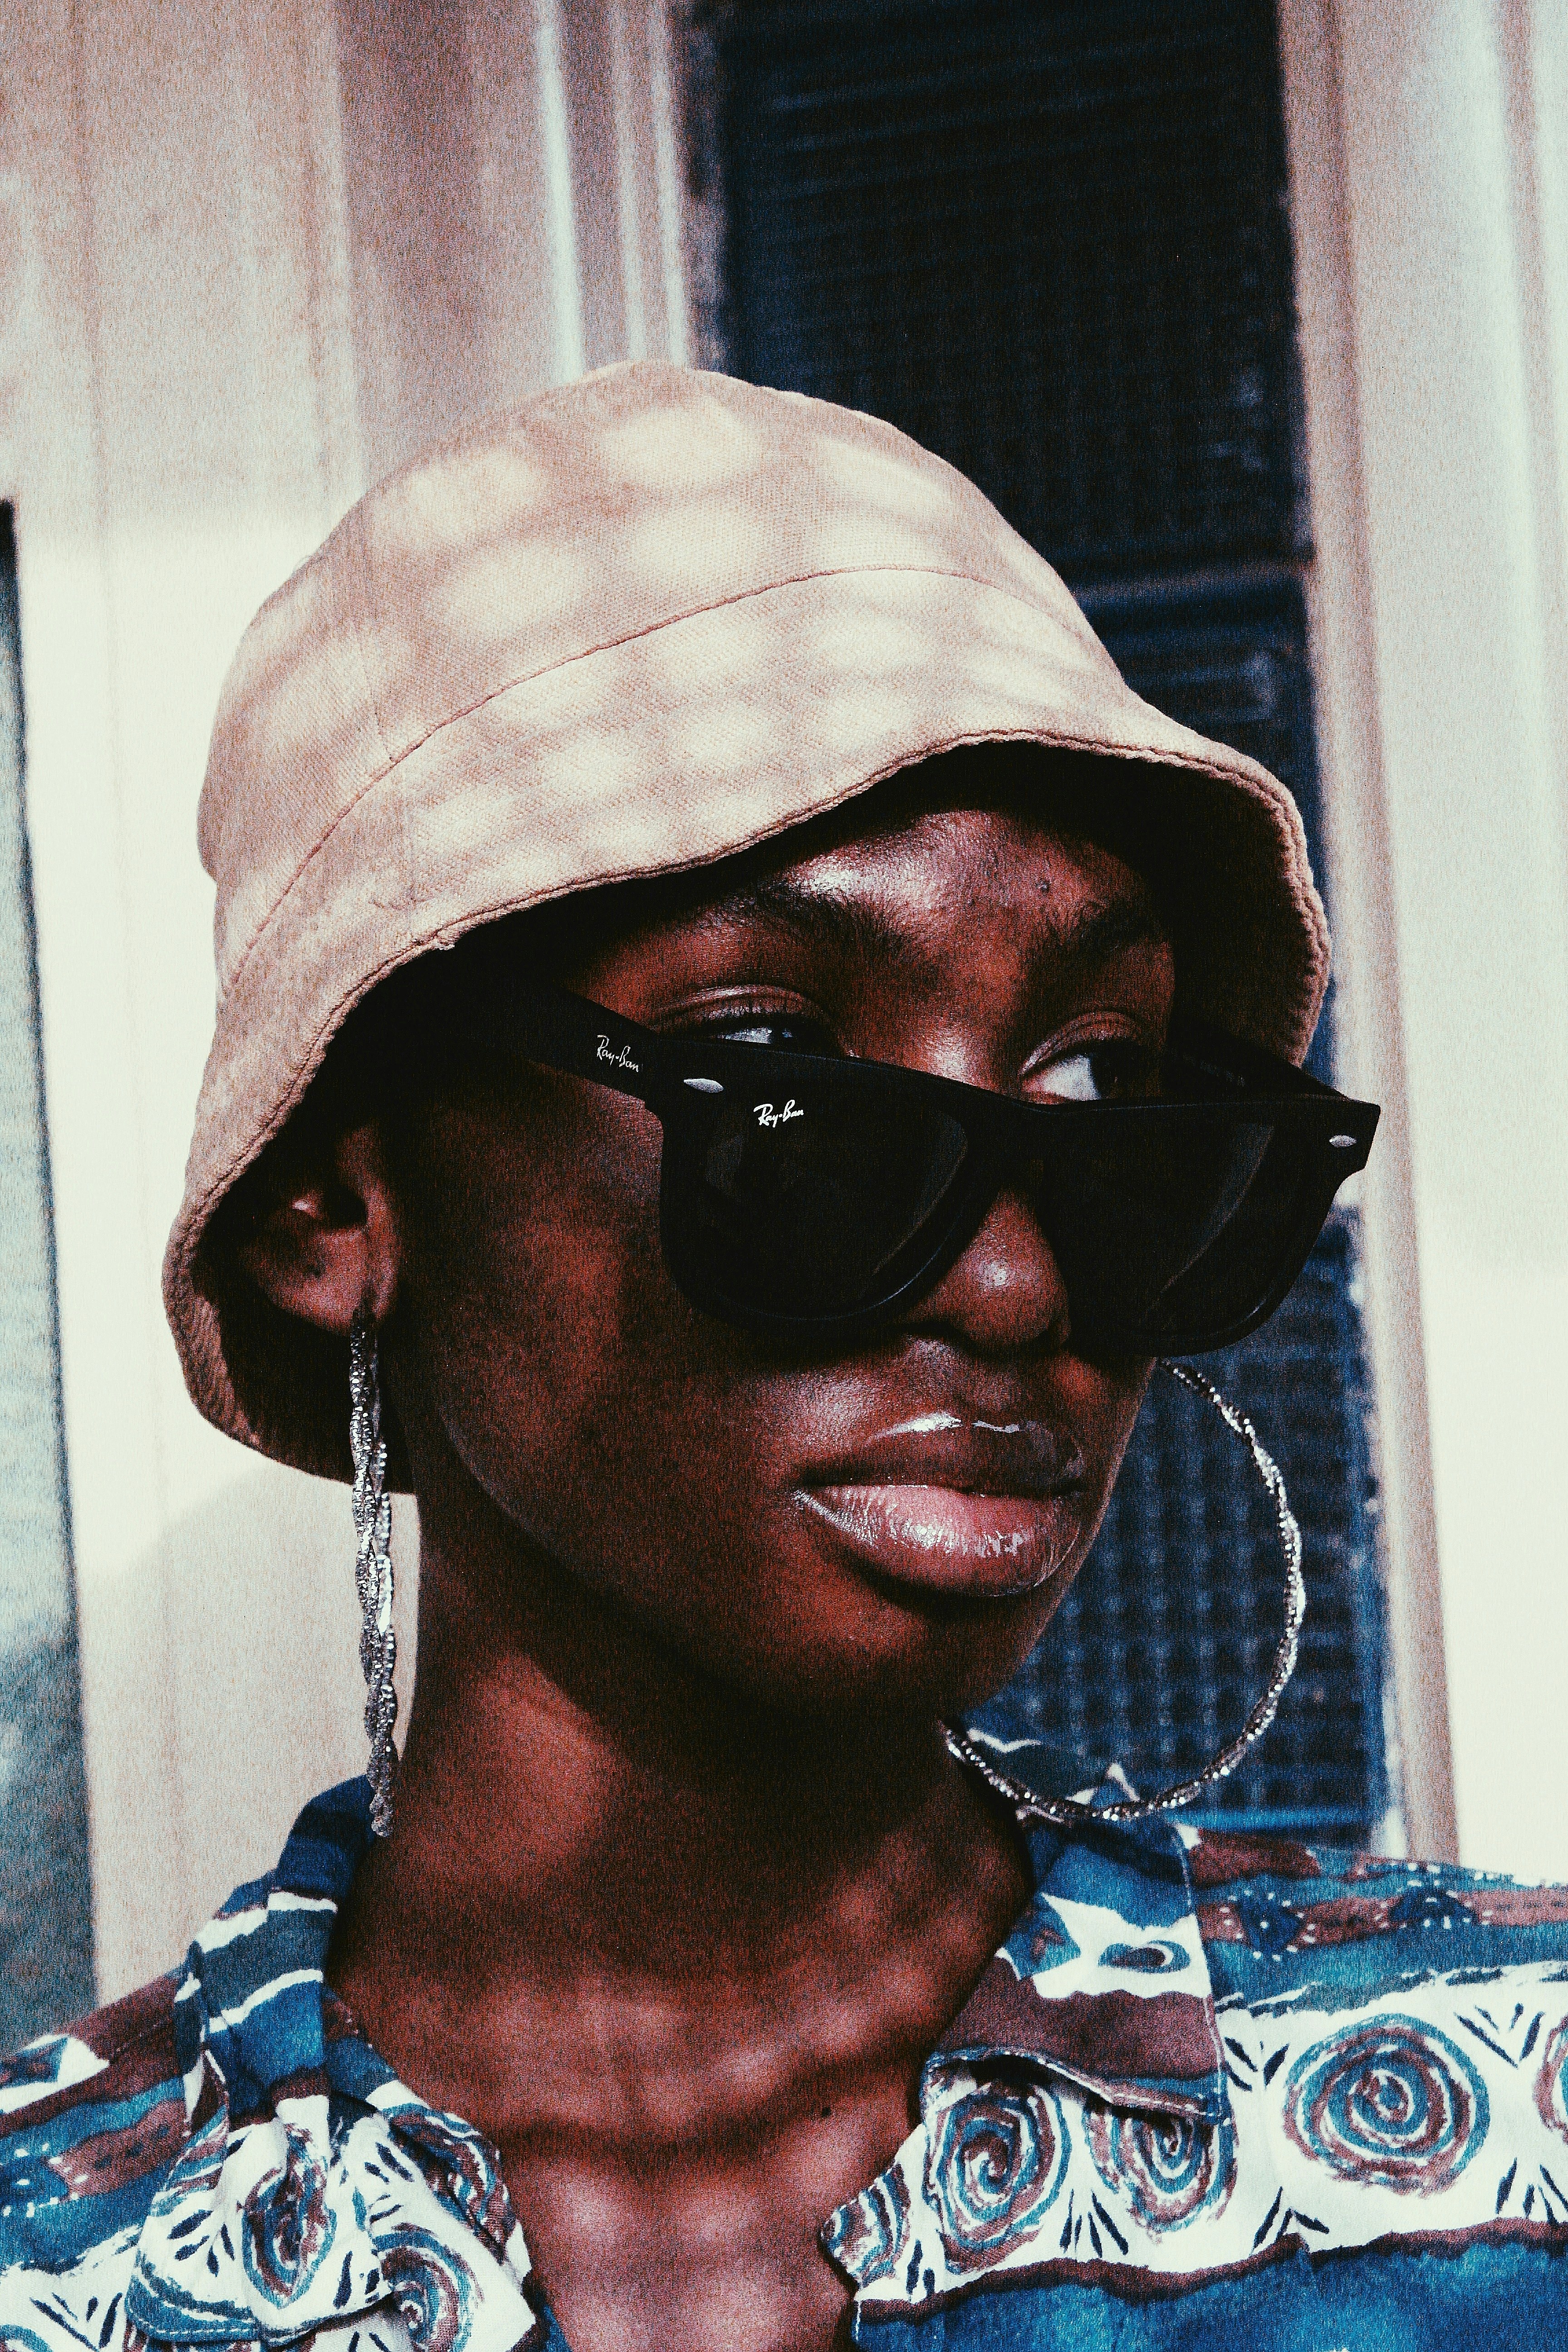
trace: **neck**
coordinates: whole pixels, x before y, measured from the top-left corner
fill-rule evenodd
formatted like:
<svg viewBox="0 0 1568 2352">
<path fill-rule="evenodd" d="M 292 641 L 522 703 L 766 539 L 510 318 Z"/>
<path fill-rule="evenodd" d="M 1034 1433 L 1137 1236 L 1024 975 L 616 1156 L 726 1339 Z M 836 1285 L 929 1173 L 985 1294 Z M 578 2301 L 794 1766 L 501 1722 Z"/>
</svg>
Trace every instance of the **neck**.
<svg viewBox="0 0 1568 2352">
<path fill-rule="evenodd" d="M 738 2017 L 807 1986 L 815 2012 L 831 1987 L 865 1988 L 907 1952 L 927 1985 L 920 2033 L 939 2031 L 1018 1909 L 1026 1887 L 1019 1849 L 972 1778 L 951 1761 L 934 1718 L 862 1708 L 846 1721 L 757 1700 L 671 1654 L 619 1608 L 477 1509 L 431 1510 L 423 1496 L 419 1675 L 390 1840 L 367 1857 L 335 1937 L 330 1972 L 393 2063 L 456 2105 L 470 2096 L 460 2051 L 484 2042 L 484 2011 L 514 2020 L 542 1988 L 555 2016 L 571 1986 L 614 1986 L 650 2014 L 707 2005 L 724 1986 Z"/>
<path fill-rule="evenodd" d="M 578 1937 L 592 1924 L 596 1950 L 628 1966 L 675 1965 L 683 1952 L 700 1969 L 798 1936 L 808 1941 L 835 1892 L 892 1863 L 900 1847 L 976 1801 L 931 1717 L 866 1709 L 837 1717 L 758 1698 L 672 1654 L 618 1606 L 549 1560 L 509 1544 L 505 1567 L 466 1545 L 458 1556 L 427 1521 L 422 1534 L 418 1687 L 399 1776 L 395 1836 L 374 1854 L 370 1883 L 399 1886 L 399 1915 L 470 1918 L 476 1936 L 514 1946 L 520 1931 Z"/>
</svg>

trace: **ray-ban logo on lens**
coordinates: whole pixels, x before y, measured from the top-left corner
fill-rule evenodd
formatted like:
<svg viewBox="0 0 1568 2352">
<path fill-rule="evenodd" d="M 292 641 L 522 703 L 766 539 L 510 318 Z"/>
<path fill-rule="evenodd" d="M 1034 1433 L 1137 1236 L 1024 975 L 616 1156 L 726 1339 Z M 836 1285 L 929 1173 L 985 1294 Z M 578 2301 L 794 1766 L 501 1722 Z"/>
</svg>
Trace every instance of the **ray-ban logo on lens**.
<svg viewBox="0 0 1568 2352">
<path fill-rule="evenodd" d="M 612 1051 L 606 1033 L 598 1033 L 596 1059 L 611 1062 L 613 1066 L 634 1072 L 640 1072 L 640 1065 L 630 1056 L 627 1047 L 624 1045 L 616 1051 Z"/>
<path fill-rule="evenodd" d="M 794 1098 L 789 1098 L 781 1109 L 776 1110 L 770 1101 L 752 1106 L 760 1126 L 770 1128 L 804 1116 L 803 1110 L 795 1103 Z"/>
</svg>

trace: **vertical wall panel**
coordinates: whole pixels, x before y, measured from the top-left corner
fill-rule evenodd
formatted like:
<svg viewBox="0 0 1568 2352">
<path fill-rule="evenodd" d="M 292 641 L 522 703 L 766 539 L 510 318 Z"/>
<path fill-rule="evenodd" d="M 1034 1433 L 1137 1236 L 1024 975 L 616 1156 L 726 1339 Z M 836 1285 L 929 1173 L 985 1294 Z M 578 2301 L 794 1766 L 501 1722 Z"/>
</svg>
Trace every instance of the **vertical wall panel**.
<svg viewBox="0 0 1568 2352">
<path fill-rule="evenodd" d="M 10 509 L 0 507 L 0 2047 L 9 2047 L 91 2003 L 92 1972 L 86 1789 L 82 1766 L 79 1675 L 60 1400 L 58 1339 L 47 1144 L 44 1117 L 30 863 L 26 833 L 15 546 Z"/>
<path fill-rule="evenodd" d="M 1560 1873 L 1567 1848 L 1557 1790 L 1568 1639 L 1559 1464 L 1568 1393 L 1568 790 L 1563 742 L 1563 422 L 1568 404 L 1559 261 L 1564 250 L 1561 8 L 1538 0 L 1284 0 L 1298 184 L 1331 178 L 1328 203 L 1304 207 L 1319 317 L 1303 350 L 1313 483 L 1323 487 L 1320 618 L 1339 800 L 1348 838 L 1361 837 L 1353 924 L 1377 950 L 1388 982 L 1354 1012 L 1355 1067 L 1405 1080 L 1384 1170 L 1372 1264 L 1380 1369 L 1394 1364 L 1390 1395 L 1429 1406 L 1431 1498 L 1423 1497 L 1420 1447 L 1405 1445 L 1404 1518 L 1428 1521 L 1440 1578 L 1414 1584 L 1394 1632 L 1405 1685 L 1439 1694 L 1446 1660 L 1458 1846 L 1463 1859 L 1533 1875 Z"/>
</svg>

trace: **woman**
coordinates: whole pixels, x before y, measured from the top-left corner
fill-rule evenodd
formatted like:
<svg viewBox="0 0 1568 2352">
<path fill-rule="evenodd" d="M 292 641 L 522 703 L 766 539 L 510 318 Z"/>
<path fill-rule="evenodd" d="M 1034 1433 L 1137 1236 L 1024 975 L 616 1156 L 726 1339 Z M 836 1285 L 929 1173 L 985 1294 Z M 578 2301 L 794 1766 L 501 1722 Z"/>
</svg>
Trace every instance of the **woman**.
<svg viewBox="0 0 1568 2352">
<path fill-rule="evenodd" d="M 961 478 L 874 421 L 712 377 L 647 366 L 608 372 L 454 443 L 373 493 L 252 625 L 224 698 L 202 810 L 203 855 L 217 884 L 218 1024 L 165 1290 L 194 1399 L 221 1428 L 287 1462 L 354 1479 L 371 1774 L 307 1809 L 278 1868 L 200 1933 L 184 1969 L 10 2063 L 0 2335 L 9 2346 L 319 2343 L 342 2348 L 986 2347 L 1449 2342 L 1566 2331 L 1568 1905 L 1562 1893 L 1182 1831 L 1107 1785 L 1093 1810 L 1028 1794 L 1038 1764 L 963 1729 L 1033 1646 L 1093 1538 L 1157 1354 L 1217 1344 L 1276 1304 L 1376 1117 L 1295 1076 L 1326 984 L 1327 943 L 1293 806 L 1272 778 L 1131 698 L 1057 580 Z M 422 1523 L 419 1679 L 401 1768 L 393 1769 L 385 1475 L 413 1486 Z"/>
</svg>

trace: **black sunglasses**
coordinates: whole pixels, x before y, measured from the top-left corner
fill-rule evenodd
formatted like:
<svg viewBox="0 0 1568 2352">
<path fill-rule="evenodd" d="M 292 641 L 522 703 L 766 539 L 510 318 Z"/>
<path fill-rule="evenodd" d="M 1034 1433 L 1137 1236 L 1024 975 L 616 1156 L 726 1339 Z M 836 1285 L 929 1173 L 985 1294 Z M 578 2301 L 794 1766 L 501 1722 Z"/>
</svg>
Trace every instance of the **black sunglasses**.
<svg viewBox="0 0 1568 2352">
<path fill-rule="evenodd" d="M 1152 1099 L 1032 1103 L 897 1066 L 697 1034 L 658 1034 L 572 993 L 526 978 L 497 958 L 467 966 L 458 1001 L 424 998 L 437 1052 L 463 1059 L 476 1047 L 606 1086 L 642 1100 L 662 1123 L 660 1232 L 669 1274 L 692 1304 L 727 1322 L 815 1349 L 854 1342 L 930 1290 L 966 1247 L 1004 1188 L 1026 1198 L 1057 1260 L 1066 1288 L 1076 1349 L 1137 1356 L 1202 1352 L 1238 1340 L 1271 1314 L 1296 1278 L 1344 1179 L 1365 1164 L 1379 1116 L 1262 1050 L 1189 1023 L 1161 1055 Z"/>
</svg>

